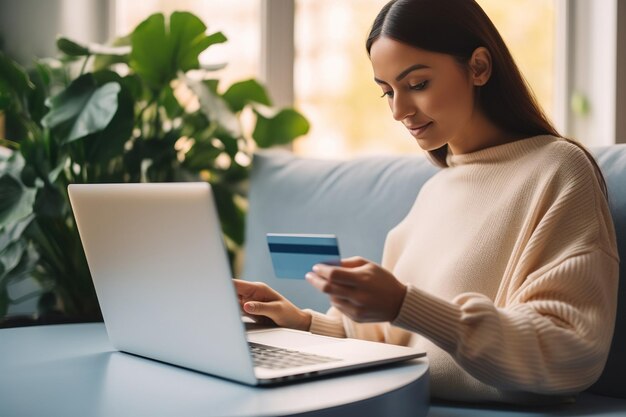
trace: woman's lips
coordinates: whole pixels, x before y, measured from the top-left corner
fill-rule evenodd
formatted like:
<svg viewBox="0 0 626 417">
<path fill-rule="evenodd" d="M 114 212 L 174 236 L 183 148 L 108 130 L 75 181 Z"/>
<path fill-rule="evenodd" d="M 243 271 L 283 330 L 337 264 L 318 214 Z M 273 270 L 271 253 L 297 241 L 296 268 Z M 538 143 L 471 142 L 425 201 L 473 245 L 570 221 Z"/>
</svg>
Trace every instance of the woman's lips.
<svg viewBox="0 0 626 417">
<path fill-rule="evenodd" d="M 422 134 L 429 128 L 432 123 L 433 122 L 429 122 L 424 124 L 412 126 L 406 126 L 412 135 L 417 137 L 418 136 Z"/>
</svg>

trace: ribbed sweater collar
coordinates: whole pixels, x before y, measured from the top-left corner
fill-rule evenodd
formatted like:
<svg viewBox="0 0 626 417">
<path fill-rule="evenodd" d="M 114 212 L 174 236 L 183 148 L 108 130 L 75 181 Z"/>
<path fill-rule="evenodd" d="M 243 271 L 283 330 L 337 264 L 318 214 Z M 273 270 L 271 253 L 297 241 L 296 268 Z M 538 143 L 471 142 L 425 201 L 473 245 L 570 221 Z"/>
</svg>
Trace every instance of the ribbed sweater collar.
<svg viewBox="0 0 626 417">
<path fill-rule="evenodd" d="M 552 136 L 546 135 L 541 135 L 522 139 L 508 143 L 491 147 L 474 152 L 456 155 L 448 153 L 446 160 L 449 167 L 454 167 L 464 165 L 480 163 L 484 163 L 503 162 L 509 160 L 513 160 L 525 155 L 541 147 L 558 139 Z"/>
</svg>

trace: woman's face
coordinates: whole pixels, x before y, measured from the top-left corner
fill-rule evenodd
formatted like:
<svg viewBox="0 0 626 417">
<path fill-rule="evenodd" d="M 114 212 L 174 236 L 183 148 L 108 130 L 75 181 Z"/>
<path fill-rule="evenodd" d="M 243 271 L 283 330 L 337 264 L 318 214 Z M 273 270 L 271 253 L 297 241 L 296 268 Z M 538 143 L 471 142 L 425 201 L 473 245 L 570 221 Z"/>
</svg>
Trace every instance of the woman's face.
<svg viewBox="0 0 626 417">
<path fill-rule="evenodd" d="M 403 123 L 415 138 L 422 149 L 429 151 L 449 144 L 454 153 L 460 153 L 466 138 L 474 134 L 475 117 L 474 90 L 475 83 L 468 69 L 464 69 L 451 55 L 431 52 L 412 47 L 387 37 L 382 36 L 373 43 L 370 53 L 376 83 L 382 88 L 383 95 L 387 100 L 394 118 Z"/>
</svg>

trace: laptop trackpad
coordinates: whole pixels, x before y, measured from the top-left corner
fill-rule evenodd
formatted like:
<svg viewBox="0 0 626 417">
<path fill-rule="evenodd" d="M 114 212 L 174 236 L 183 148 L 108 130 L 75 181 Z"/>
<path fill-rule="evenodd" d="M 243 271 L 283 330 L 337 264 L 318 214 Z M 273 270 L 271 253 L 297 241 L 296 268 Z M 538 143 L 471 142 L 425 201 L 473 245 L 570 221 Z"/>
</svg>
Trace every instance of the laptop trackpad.
<svg viewBox="0 0 626 417">
<path fill-rule="evenodd" d="M 294 349 L 334 343 L 340 343 L 345 339 L 339 339 L 314 335 L 309 333 L 296 331 L 285 329 L 268 329 L 270 330 L 251 331 L 247 333 L 247 338 L 249 342 L 257 343 L 267 345 L 280 347 L 288 349 Z"/>
</svg>

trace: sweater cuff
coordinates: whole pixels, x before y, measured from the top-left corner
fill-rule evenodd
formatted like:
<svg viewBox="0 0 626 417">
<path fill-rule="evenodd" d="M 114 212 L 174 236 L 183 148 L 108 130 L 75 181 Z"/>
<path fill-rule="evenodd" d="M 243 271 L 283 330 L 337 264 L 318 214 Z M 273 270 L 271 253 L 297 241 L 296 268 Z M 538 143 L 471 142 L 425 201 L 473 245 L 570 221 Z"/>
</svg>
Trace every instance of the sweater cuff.
<svg viewBox="0 0 626 417">
<path fill-rule="evenodd" d="M 406 294 L 398 316 L 393 320 L 391 324 L 409 331 L 417 333 L 426 337 L 438 345 L 443 349 L 449 352 L 455 350 L 458 340 L 458 336 L 460 325 L 461 311 L 459 306 L 420 290 L 412 285 L 408 285 Z"/>
<path fill-rule="evenodd" d="M 321 335 L 341 338 L 345 338 L 346 336 L 345 330 L 342 321 L 340 317 L 331 317 L 329 316 L 310 309 L 303 310 L 311 314 L 311 325 L 308 332 Z"/>
</svg>

